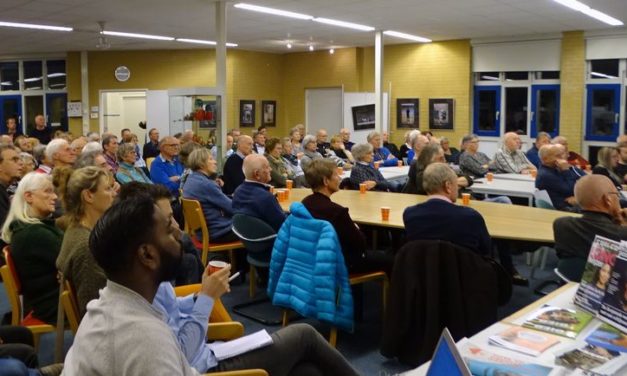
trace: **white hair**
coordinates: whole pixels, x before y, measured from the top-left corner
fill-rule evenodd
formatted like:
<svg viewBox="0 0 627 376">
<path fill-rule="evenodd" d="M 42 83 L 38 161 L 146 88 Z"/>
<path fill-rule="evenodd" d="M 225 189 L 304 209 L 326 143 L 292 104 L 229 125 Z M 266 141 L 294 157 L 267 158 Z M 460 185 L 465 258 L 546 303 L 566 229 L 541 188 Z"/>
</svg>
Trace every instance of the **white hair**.
<svg viewBox="0 0 627 376">
<path fill-rule="evenodd" d="M 95 141 L 89 141 L 83 148 L 81 152 L 81 154 L 96 151 L 103 152 L 103 148 L 101 144 L 99 142 Z"/>
<path fill-rule="evenodd" d="M 96 141 L 96 142 L 100 140 L 100 135 L 96 132 L 89 132 L 86 137 L 87 137 L 88 142 Z"/>
<path fill-rule="evenodd" d="M 69 146 L 69 144 L 65 139 L 57 138 L 58 139 L 54 139 L 48 143 L 45 149 L 44 154 L 48 161 L 52 162 L 55 154 L 60 151 L 63 146 Z"/>
<path fill-rule="evenodd" d="M 40 219 L 32 216 L 29 212 L 30 205 L 25 200 L 24 196 L 26 192 L 31 192 L 45 188 L 49 185 L 52 185 L 52 178 L 50 175 L 34 172 L 30 172 L 21 179 L 17 187 L 15 194 L 12 199 L 9 212 L 2 227 L 2 238 L 5 242 L 10 244 L 12 233 L 10 226 L 15 220 L 31 224 L 40 223 Z"/>
</svg>

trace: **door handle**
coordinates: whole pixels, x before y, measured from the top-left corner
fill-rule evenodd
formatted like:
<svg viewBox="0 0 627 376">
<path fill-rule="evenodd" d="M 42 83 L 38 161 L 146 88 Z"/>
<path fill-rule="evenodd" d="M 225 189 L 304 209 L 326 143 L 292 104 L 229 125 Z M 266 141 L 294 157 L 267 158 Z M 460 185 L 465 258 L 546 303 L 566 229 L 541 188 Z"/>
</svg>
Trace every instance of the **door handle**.
<svg viewBox="0 0 627 376">
<path fill-rule="evenodd" d="M 500 115 L 500 111 L 496 111 L 496 119 L 498 122 Z"/>
<path fill-rule="evenodd" d="M 533 121 L 534 119 L 535 112 L 533 111 L 531 111 L 530 114 L 530 120 Z"/>
<path fill-rule="evenodd" d="M 614 123 L 618 123 L 619 121 L 619 115 L 620 117 L 619 113 L 615 113 L 615 119 Z"/>
</svg>

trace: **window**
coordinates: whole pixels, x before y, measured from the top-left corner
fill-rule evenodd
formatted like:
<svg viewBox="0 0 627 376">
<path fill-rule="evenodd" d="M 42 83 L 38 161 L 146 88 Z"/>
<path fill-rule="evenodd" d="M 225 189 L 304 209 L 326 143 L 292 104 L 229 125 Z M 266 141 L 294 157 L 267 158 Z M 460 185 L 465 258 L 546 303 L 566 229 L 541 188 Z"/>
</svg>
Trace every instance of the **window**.
<svg viewBox="0 0 627 376">
<path fill-rule="evenodd" d="M 66 81 L 65 60 L 50 60 L 46 62 L 47 71 L 47 75 L 48 89 L 57 90 L 66 88 Z"/>
<path fill-rule="evenodd" d="M 527 134 L 527 119 L 528 87 L 507 87 L 505 90 L 505 132 L 515 132 L 519 134 Z"/>
<path fill-rule="evenodd" d="M 527 72 L 505 72 L 505 80 L 507 81 L 524 80 L 528 80 L 529 78 L 529 73 Z"/>
<path fill-rule="evenodd" d="M 594 141 L 614 141 L 618 135 L 618 126 L 620 107 L 619 109 L 620 84 L 589 84 L 587 87 L 587 105 L 586 128 L 586 139 Z"/>
<path fill-rule="evenodd" d="M 547 132 L 553 137 L 558 135 L 560 97 L 559 89 L 559 85 L 532 85 L 531 114 L 531 137 L 536 137 L 538 132 Z"/>
<path fill-rule="evenodd" d="M 43 90 L 43 84 L 42 61 L 28 61 L 23 63 L 24 69 L 24 90 Z"/>
<path fill-rule="evenodd" d="M 619 76 L 619 59 L 606 59 L 604 60 L 592 60 L 590 66 L 590 79 L 617 79 Z"/>
<path fill-rule="evenodd" d="M 5 63 L 0 63 L 0 91 L 15 91 L 19 90 L 19 66 L 18 62 L 7 62 Z"/>
<path fill-rule="evenodd" d="M 498 136 L 499 132 L 500 108 L 500 93 L 501 89 L 500 86 L 476 86 L 474 96 L 475 105 L 474 118 L 474 133 L 475 133 L 481 136 Z"/>
<path fill-rule="evenodd" d="M 560 72 L 558 71 L 538 71 L 540 72 L 535 72 L 535 78 L 538 80 L 559 80 L 560 78 Z"/>
</svg>

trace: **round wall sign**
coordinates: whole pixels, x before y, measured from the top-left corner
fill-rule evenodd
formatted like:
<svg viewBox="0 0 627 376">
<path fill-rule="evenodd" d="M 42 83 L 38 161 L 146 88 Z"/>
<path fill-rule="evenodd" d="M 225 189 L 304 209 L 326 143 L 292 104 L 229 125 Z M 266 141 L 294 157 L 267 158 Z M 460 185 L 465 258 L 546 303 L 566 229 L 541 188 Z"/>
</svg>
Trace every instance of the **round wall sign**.
<svg viewBox="0 0 627 376">
<path fill-rule="evenodd" d="M 120 66 L 116 68 L 114 73 L 115 77 L 119 82 L 123 82 L 127 81 L 130 77 L 130 70 L 125 66 Z"/>
</svg>

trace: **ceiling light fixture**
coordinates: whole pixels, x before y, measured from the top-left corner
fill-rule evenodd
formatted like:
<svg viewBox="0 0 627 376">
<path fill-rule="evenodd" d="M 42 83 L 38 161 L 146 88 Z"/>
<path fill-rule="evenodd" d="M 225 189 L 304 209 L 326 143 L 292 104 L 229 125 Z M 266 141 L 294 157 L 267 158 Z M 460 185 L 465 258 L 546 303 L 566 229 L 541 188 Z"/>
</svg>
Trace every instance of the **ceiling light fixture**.
<svg viewBox="0 0 627 376">
<path fill-rule="evenodd" d="M 597 10 L 591 8 L 587 5 L 580 2 L 576 0 L 553 0 L 562 5 L 583 13 L 589 16 L 612 26 L 621 26 L 625 24 L 623 22 Z"/>
<path fill-rule="evenodd" d="M 269 14 L 287 17 L 306 20 L 310 20 L 314 17 L 309 15 L 287 11 L 271 8 L 260 6 L 244 3 L 239 3 L 234 5 L 235 8 L 243 9 L 253 11 Z"/>
<path fill-rule="evenodd" d="M 330 49 L 329 50 L 329 54 L 334 54 L 334 49 L 332 48 Z"/>
<path fill-rule="evenodd" d="M 286 49 L 291 49 L 292 47 L 292 45 L 289 41 L 286 46 L 288 48 Z"/>
<path fill-rule="evenodd" d="M 9 22 L 0 21 L 0 27 L 12 27 L 17 28 L 36 29 L 40 30 L 59 31 L 64 31 L 69 32 L 74 30 L 70 27 L 64 27 L 44 25 Z"/>
<path fill-rule="evenodd" d="M 157 40 L 172 41 L 176 39 L 172 37 L 146 34 L 132 33 L 125 32 L 109 31 L 102 31 L 101 34 L 111 36 L 125 37 L 132 38 L 146 39 Z"/>
<path fill-rule="evenodd" d="M 212 45 L 217 45 L 217 42 L 208 40 L 191 39 L 185 38 L 176 38 L 176 41 L 180 42 L 189 43 L 199 44 Z M 227 42 L 226 45 L 228 47 L 237 47 L 238 45 L 239 44 Z"/>
<path fill-rule="evenodd" d="M 433 41 L 430 39 L 405 33 L 394 31 L 388 30 L 383 32 L 383 34 L 394 37 L 411 40 L 414 41 L 424 43 L 429 43 Z"/>
<path fill-rule="evenodd" d="M 47 77 L 50 78 L 63 77 L 67 75 L 65 73 L 61 73 L 59 72 L 57 73 L 53 73 L 47 74 Z"/>
<path fill-rule="evenodd" d="M 325 18 L 317 17 L 312 19 L 313 21 L 330 25 L 342 27 L 349 28 L 362 31 L 373 31 L 376 29 L 373 27 L 359 24 L 343 21 Z"/>
<path fill-rule="evenodd" d="M 615 76 L 614 76 L 602 73 L 596 72 L 591 72 L 590 74 L 593 76 L 597 77 L 611 79 L 615 79 L 619 77 Z"/>
<path fill-rule="evenodd" d="M 42 80 L 42 77 L 33 77 L 31 78 L 26 78 L 22 81 L 27 82 L 34 82 Z"/>
<path fill-rule="evenodd" d="M 309 51 L 314 51 L 314 46 L 313 45 L 309 45 L 308 49 L 309 47 Z"/>
</svg>

